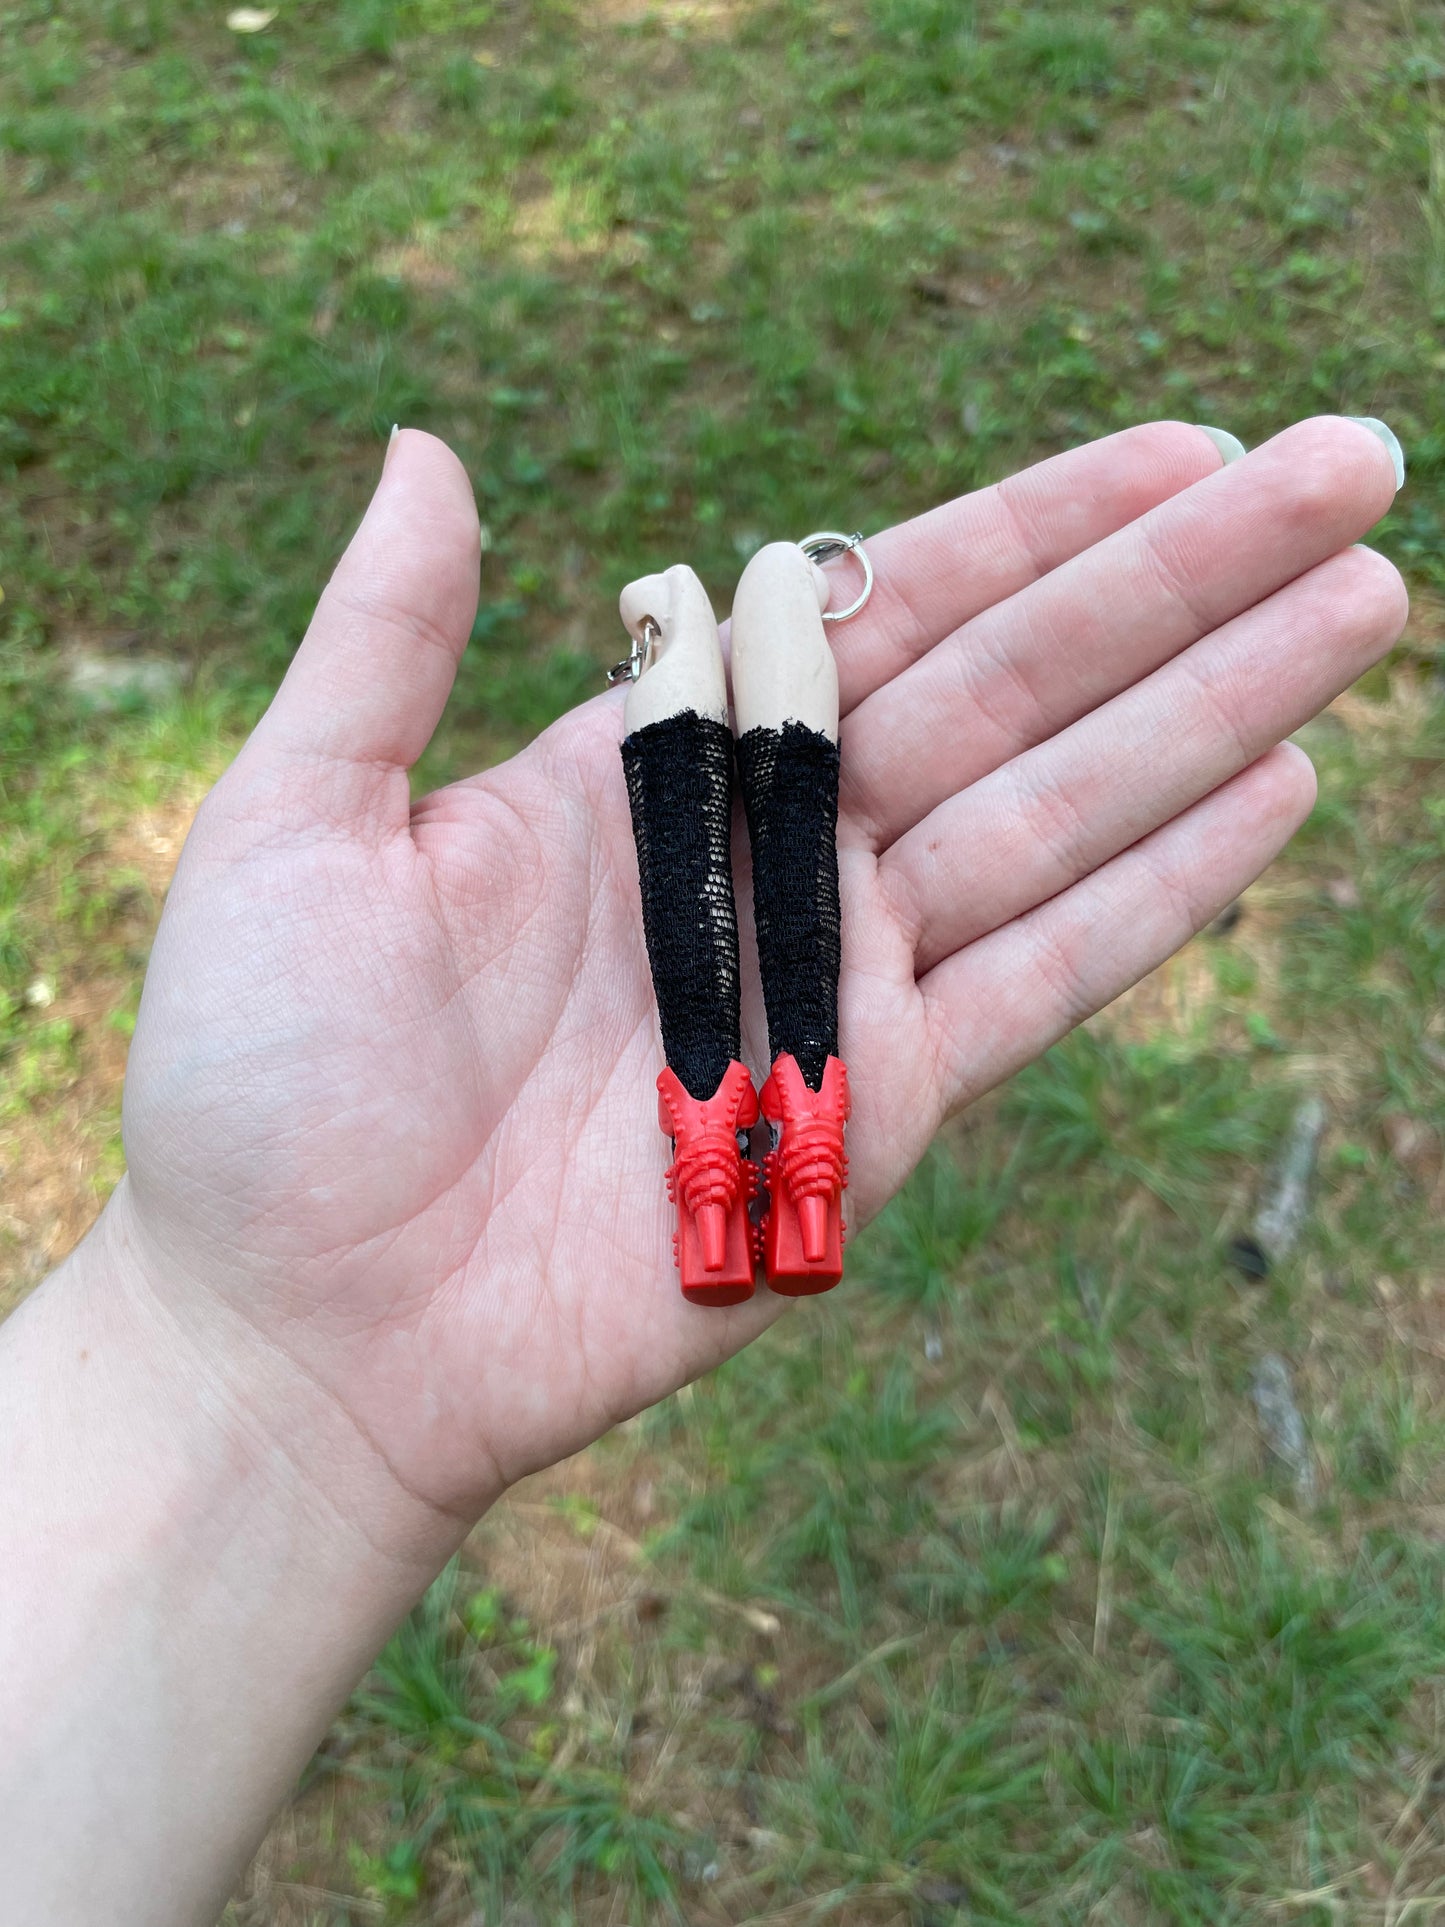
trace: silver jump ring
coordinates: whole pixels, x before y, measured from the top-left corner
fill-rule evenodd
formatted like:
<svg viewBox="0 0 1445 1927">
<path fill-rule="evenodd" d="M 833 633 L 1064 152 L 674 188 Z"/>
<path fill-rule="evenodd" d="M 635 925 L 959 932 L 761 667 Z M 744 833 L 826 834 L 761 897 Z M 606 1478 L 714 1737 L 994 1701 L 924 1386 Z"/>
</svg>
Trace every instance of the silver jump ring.
<svg viewBox="0 0 1445 1927">
<path fill-rule="evenodd" d="M 822 621 L 832 623 L 846 621 L 860 612 L 868 601 L 874 587 L 874 572 L 865 548 L 861 531 L 846 535 L 839 532 L 824 531 L 814 533 L 802 539 L 797 545 L 811 559 L 820 564 L 844 554 L 855 554 L 862 567 L 864 580 L 862 590 L 853 602 L 845 608 L 837 611 L 823 610 Z"/>
<path fill-rule="evenodd" d="M 636 682 L 642 673 L 646 655 L 662 634 L 660 626 L 651 615 L 643 617 L 639 625 L 640 635 L 631 638 L 631 649 L 629 655 L 615 663 L 607 672 L 606 682 L 609 689 L 625 682 Z"/>
</svg>

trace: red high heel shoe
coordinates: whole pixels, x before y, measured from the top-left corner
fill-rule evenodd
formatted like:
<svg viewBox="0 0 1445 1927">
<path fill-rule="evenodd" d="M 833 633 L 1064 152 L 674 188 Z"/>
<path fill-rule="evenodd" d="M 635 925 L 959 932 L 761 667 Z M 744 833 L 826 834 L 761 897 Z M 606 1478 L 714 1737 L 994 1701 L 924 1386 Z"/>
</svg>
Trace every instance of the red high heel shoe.
<svg viewBox="0 0 1445 1927">
<path fill-rule="evenodd" d="M 762 1255 L 768 1286 L 780 1295 L 799 1296 L 828 1291 L 840 1281 L 843 1269 L 842 1195 L 849 1177 L 843 1130 L 851 1108 L 846 1067 L 838 1057 L 828 1057 L 819 1091 L 810 1089 L 792 1055 L 782 1052 L 775 1061 L 760 1097 L 761 1114 L 779 1130 L 777 1144 L 764 1160 L 764 1179 L 770 1199 L 762 1224 Z"/>
<path fill-rule="evenodd" d="M 693 1099 L 671 1068 L 664 1069 L 657 1080 L 659 1125 L 674 1141 L 674 1160 L 666 1175 L 669 1199 L 677 1205 L 678 1227 L 674 1237 L 674 1255 L 684 1296 L 696 1304 L 721 1307 L 746 1301 L 754 1292 L 755 1236 L 747 1209 L 758 1188 L 758 1165 L 741 1154 L 736 1133 L 750 1129 L 759 1119 L 758 1099 L 747 1067 L 733 1060 L 710 1100 Z"/>
</svg>

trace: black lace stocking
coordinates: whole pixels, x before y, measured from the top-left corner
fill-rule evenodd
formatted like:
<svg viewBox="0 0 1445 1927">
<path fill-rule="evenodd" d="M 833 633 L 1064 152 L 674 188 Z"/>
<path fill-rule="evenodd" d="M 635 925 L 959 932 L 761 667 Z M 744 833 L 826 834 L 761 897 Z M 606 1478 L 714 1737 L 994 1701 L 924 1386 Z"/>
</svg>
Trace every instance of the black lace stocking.
<svg viewBox="0 0 1445 1927">
<path fill-rule="evenodd" d="M 666 1059 L 692 1097 L 704 1102 L 714 1095 L 730 1061 L 740 1056 L 739 957 L 731 862 L 732 740 L 726 724 L 686 711 L 634 731 L 621 745 L 638 859 L 645 936 L 660 1018 Z"/>
<path fill-rule="evenodd" d="M 757 939 L 772 1058 L 786 1051 L 794 1057 L 811 1089 L 818 1090 L 828 1056 L 837 1054 L 838 986 L 841 962 L 841 927 L 836 839 L 840 750 L 825 735 L 793 721 L 779 729 L 757 727 L 738 738 L 737 758 L 751 841 Z"/>
</svg>

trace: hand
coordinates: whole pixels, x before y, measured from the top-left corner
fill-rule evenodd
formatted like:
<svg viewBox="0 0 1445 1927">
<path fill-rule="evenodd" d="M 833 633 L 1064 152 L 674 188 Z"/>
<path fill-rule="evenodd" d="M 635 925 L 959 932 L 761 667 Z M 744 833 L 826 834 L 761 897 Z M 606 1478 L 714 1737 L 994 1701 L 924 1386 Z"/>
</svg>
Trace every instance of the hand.
<svg viewBox="0 0 1445 1927">
<path fill-rule="evenodd" d="M 421 1510 L 464 1523 L 521 1473 L 558 1459 L 745 1345 L 784 1308 L 766 1292 L 731 1313 L 690 1308 L 677 1291 L 653 1084 L 661 1064 L 620 759 L 622 694 L 599 695 L 508 763 L 410 804 L 407 775 L 440 717 L 477 604 L 478 530 L 467 477 L 443 445 L 406 432 L 272 707 L 199 814 L 167 905 L 145 990 L 125 1095 L 127 1178 L 110 1207 L 136 1259 L 147 1316 L 196 1353 L 277 1449 L 321 1436 L 335 1504 L 348 1504 L 350 1464 L 376 1461 Z M 856 1100 L 849 1138 L 856 1217 L 869 1218 L 902 1182 L 943 1118 L 1022 1065 L 1184 943 L 1267 865 L 1312 806 L 1309 762 L 1283 740 L 1391 646 L 1407 608 L 1396 571 L 1352 542 L 1390 505 L 1391 459 L 1365 429 L 1331 418 L 1299 425 L 1228 469 L 1199 429 L 1157 423 L 1067 454 L 870 541 L 879 586 L 864 616 L 834 631 L 842 689 L 844 963 L 840 1036 Z M 766 1057 L 755 983 L 747 1039 L 755 1066 Z"/>
<path fill-rule="evenodd" d="M 660 1062 L 619 757 L 621 695 L 585 704 L 505 766 L 410 806 L 407 773 L 440 716 L 477 599 L 477 526 L 467 479 L 439 442 L 405 434 L 274 704 L 197 817 L 157 936 L 126 1085 L 127 1177 L 74 1257 L 0 1327 L 0 1852 L 17 1927 L 105 1918 L 175 1927 L 214 1917 L 274 1808 L 345 1694 L 477 1515 L 516 1476 L 566 1453 L 744 1344 L 783 1308 L 769 1293 L 729 1313 L 686 1306 L 674 1281 L 653 1086 Z M 1198 428 L 1155 424 L 1072 453 L 871 541 L 879 586 L 864 616 L 835 632 L 842 688 L 844 957 L 841 1042 L 853 1083 L 853 1202 L 866 1218 L 901 1181 L 944 1114 L 1007 1074 L 1174 949 L 1262 869 L 1311 806 L 1311 771 L 1281 739 L 1389 647 L 1405 615 L 1394 570 L 1350 542 L 1389 505 L 1394 468 L 1368 430 L 1334 419 L 1301 425 L 1228 469 Z M 764 1062 L 755 985 L 749 1055 Z"/>
</svg>

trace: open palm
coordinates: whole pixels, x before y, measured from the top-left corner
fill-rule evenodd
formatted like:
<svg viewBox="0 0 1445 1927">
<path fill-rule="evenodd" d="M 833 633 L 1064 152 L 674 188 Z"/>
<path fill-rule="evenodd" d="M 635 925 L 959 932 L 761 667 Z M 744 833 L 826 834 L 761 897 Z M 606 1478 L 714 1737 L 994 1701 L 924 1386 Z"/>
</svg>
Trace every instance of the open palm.
<svg viewBox="0 0 1445 1927">
<path fill-rule="evenodd" d="M 466 475 L 439 441 L 405 433 L 273 706 L 197 817 L 156 942 L 126 1088 L 128 1178 L 116 1200 L 158 1313 L 212 1368 L 239 1346 L 276 1387 L 267 1411 L 321 1414 L 426 1506 L 467 1519 L 521 1473 L 559 1458 L 744 1345 L 784 1308 L 766 1292 L 728 1313 L 689 1307 L 676 1288 L 654 1087 L 661 1063 L 620 758 L 621 694 L 585 703 L 507 764 L 411 804 L 406 775 L 438 721 L 476 607 L 478 530 Z M 864 616 L 835 632 L 843 705 L 841 1049 L 855 1090 L 850 1142 L 855 1217 L 871 1216 L 904 1179 L 944 1116 L 1007 1075 L 1178 947 L 1267 864 L 1311 807 L 1313 774 L 1284 738 L 1385 651 L 1403 626 L 1405 595 L 1392 567 L 1351 543 L 1387 508 L 1395 485 L 1388 454 L 1358 425 L 1330 418 L 1299 425 L 1229 469 L 1199 429 L 1157 423 L 1068 454 L 869 541 L 879 586 Z M 745 999 L 749 1061 L 766 1061 L 755 976 Z"/>
</svg>

